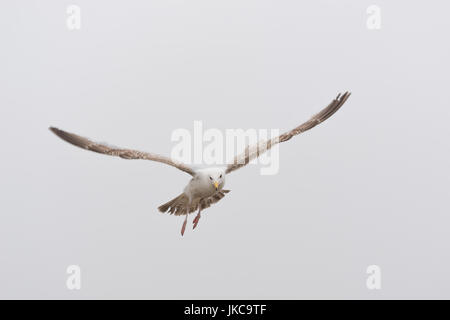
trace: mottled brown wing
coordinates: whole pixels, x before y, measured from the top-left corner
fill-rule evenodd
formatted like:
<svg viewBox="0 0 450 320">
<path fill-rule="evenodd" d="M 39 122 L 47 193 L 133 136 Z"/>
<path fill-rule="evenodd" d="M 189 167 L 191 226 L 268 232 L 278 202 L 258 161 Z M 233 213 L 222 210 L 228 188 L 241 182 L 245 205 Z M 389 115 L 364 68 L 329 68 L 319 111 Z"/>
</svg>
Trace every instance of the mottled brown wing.
<svg viewBox="0 0 450 320">
<path fill-rule="evenodd" d="M 49 127 L 50 130 L 59 137 L 67 142 L 84 149 L 103 154 L 120 157 L 126 159 L 139 159 L 156 161 L 170 165 L 179 169 L 193 176 L 195 174 L 194 170 L 185 164 L 177 162 L 167 157 L 155 154 L 128 149 L 119 148 L 107 145 L 108 144 L 94 142 L 86 138 L 53 127 Z"/>
<path fill-rule="evenodd" d="M 333 115 L 346 101 L 350 95 L 350 93 L 346 91 L 343 95 L 339 94 L 329 105 L 304 123 L 289 131 L 275 138 L 265 141 L 264 141 L 252 146 L 247 146 L 243 153 L 235 157 L 233 162 L 227 166 L 226 173 L 229 173 L 238 169 L 246 165 L 251 161 L 278 143 L 287 141 L 292 138 L 292 137 L 311 129 Z"/>
</svg>

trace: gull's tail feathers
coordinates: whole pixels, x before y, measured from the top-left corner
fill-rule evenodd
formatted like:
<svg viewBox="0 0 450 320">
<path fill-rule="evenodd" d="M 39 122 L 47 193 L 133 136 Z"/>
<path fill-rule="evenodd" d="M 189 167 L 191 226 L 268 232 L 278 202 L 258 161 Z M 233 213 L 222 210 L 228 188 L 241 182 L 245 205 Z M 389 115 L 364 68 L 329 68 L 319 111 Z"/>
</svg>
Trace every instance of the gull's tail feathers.
<svg viewBox="0 0 450 320">
<path fill-rule="evenodd" d="M 189 205 L 189 199 L 187 195 L 183 193 L 173 199 L 162 205 L 158 207 L 158 210 L 163 213 L 167 213 L 177 215 L 185 215 L 194 212 L 198 209 L 202 210 L 209 207 L 213 204 L 219 201 L 224 197 L 226 193 L 230 192 L 230 190 L 221 190 L 206 198 L 199 199 L 193 200 Z"/>
</svg>

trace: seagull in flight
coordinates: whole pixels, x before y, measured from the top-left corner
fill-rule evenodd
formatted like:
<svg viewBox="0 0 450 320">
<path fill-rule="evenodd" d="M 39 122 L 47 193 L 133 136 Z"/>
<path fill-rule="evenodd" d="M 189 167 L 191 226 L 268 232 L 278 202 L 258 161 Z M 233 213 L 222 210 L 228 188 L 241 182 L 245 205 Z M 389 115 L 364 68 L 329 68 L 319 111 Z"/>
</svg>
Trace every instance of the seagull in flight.
<svg viewBox="0 0 450 320">
<path fill-rule="evenodd" d="M 177 216 L 182 215 L 186 215 L 181 230 L 181 235 L 184 235 L 189 214 L 198 211 L 193 221 L 193 229 L 195 229 L 199 222 L 202 210 L 221 200 L 230 190 L 223 189 L 225 183 L 225 179 L 228 174 L 246 165 L 261 154 L 268 150 L 277 143 L 285 142 L 289 140 L 293 137 L 313 128 L 333 115 L 346 101 L 350 95 L 349 91 L 343 94 L 340 94 L 326 107 L 307 121 L 291 130 L 282 134 L 279 136 L 256 144 L 252 146 L 247 146 L 242 154 L 237 155 L 231 163 L 220 167 L 212 167 L 200 169 L 195 169 L 187 164 L 181 163 L 170 158 L 161 155 L 134 150 L 116 147 L 103 143 L 98 143 L 72 133 L 67 132 L 54 127 L 48 128 L 56 135 L 67 142 L 81 148 L 103 154 L 120 157 L 124 159 L 139 159 L 155 161 L 167 164 L 187 173 L 192 177 L 182 193 L 173 199 L 158 207 L 159 212 L 173 214 Z"/>
</svg>

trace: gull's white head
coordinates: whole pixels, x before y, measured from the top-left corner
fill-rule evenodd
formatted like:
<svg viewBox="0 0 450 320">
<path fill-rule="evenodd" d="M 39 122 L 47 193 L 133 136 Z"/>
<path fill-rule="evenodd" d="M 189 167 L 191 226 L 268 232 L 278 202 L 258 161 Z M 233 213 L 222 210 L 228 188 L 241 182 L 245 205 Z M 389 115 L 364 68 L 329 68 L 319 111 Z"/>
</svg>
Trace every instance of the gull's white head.
<svg viewBox="0 0 450 320">
<path fill-rule="evenodd" d="M 200 179 L 202 179 L 205 183 L 209 183 L 213 189 L 214 188 L 217 191 L 222 189 L 225 183 L 225 168 L 205 168 L 207 169 L 202 169 L 198 171 L 198 175 Z"/>
</svg>

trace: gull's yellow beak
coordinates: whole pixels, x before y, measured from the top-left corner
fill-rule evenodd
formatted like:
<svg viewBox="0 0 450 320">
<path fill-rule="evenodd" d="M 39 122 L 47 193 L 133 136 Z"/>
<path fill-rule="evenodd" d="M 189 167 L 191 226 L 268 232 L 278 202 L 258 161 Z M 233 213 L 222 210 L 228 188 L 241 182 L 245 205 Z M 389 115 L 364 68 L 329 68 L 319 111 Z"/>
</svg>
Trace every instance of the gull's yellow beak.
<svg viewBox="0 0 450 320">
<path fill-rule="evenodd" d="M 214 185 L 215 189 L 218 190 L 218 185 L 220 184 L 216 181 L 215 180 Z"/>
</svg>

